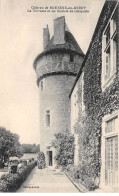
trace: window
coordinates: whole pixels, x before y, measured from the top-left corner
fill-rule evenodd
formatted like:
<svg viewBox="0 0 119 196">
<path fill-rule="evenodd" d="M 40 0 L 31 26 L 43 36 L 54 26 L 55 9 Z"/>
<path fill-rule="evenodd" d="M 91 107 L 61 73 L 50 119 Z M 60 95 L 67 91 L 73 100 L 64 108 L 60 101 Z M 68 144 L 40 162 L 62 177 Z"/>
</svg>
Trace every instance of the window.
<svg viewBox="0 0 119 196">
<path fill-rule="evenodd" d="M 106 122 L 105 131 L 105 133 L 111 133 L 116 131 L 116 127 L 118 118 L 114 118 Z"/>
<path fill-rule="evenodd" d="M 50 125 L 50 110 L 47 110 L 46 113 L 46 126 L 49 127 Z"/>
<path fill-rule="evenodd" d="M 113 136 L 115 137 L 107 138 L 105 140 L 105 185 L 108 186 L 118 186 L 118 136 Z"/>
<path fill-rule="evenodd" d="M 118 11 L 117 8 L 112 17 L 112 24 L 113 26 L 112 31 L 112 35 L 111 40 L 112 38 L 112 45 L 113 57 L 112 61 L 113 59 L 113 68 L 112 72 L 113 72 L 116 70 L 117 58 L 117 23 L 118 15 Z"/>
<path fill-rule="evenodd" d="M 45 87 L 45 78 L 43 78 L 40 82 L 40 90 L 43 91 L 44 91 Z"/>
<path fill-rule="evenodd" d="M 113 190 L 114 187 L 119 187 L 119 117 L 118 119 L 119 114 L 119 110 L 115 111 L 111 114 L 108 114 L 103 117 L 102 122 L 102 137 L 101 156 L 102 160 L 101 173 L 101 185 L 102 187 L 105 186 Z"/>
<path fill-rule="evenodd" d="M 40 84 L 41 91 L 43 91 L 43 81 L 41 81 Z"/>
<path fill-rule="evenodd" d="M 105 73 L 105 81 L 107 81 L 110 77 L 110 70 L 111 72 L 110 67 L 110 46 L 109 46 L 106 51 L 106 60 Z"/>
<path fill-rule="evenodd" d="M 74 62 L 74 54 L 71 53 L 70 56 L 70 62 Z"/>
<path fill-rule="evenodd" d="M 105 132 L 107 136 L 106 138 L 105 136 L 105 185 L 110 186 L 118 186 L 118 132 L 117 128 L 118 128 L 117 124 L 118 122 L 118 118 L 116 117 L 110 120 L 105 122 Z M 114 135 L 109 135 L 112 134 Z M 117 134 L 114 134 L 115 133 Z"/>
<path fill-rule="evenodd" d="M 117 14 L 118 12 L 117 7 L 116 7 L 113 12 L 103 33 L 102 44 L 102 88 L 103 90 L 112 83 L 116 70 L 117 58 L 117 17 L 118 19 Z"/>
<path fill-rule="evenodd" d="M 109 24 L 105 32 L 106 36 L 106 48 L 109 44 L 110 40 L 110 24 Z"/>
</svg>

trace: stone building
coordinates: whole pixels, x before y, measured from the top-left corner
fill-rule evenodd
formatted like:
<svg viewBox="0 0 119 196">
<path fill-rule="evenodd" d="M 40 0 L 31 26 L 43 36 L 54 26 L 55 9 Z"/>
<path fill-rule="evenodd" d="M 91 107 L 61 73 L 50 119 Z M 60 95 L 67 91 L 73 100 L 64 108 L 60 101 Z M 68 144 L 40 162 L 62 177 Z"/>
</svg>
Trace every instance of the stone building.
<svg viewBox="0 0 119 196">
<path fill-rule="evenodd" d="M 38 55 L 34 61 L 34 68 L 36 72 L 37 78 L 37 84 L 39 88 L 39 100 L 40 104 L 39 108 L 40 112 L 40 149 L 45 153 L 46 157 L 46 162 L 47 166 L 54 166 L 55 164 L 54 160 L 55 152 L 52 148 L 51 144 L 55 133 L 70 131 L 70 112 L 71 114 L 70 108 L 69 95 L 77 74 L 80 68 L 84 58 L 84 54 L 71 33 L 68 28 L 65 22 L 65 17 L 59 17 L 54 20 L 54 35 L 50 40 L 50 35 L 49 31 L 48 26 L 43 29 L 43 47 L 44 49 L 42 53 Z"/>
<path fill-rule="evenodd" d="M 92 38 L 89 47 L 77 76 L 70 94 L 71 106 L 71 132 L 75 135 L 76 143 L 75 160 L 75 164 L 78 165 L 82 173 L 85 183 L 88 179 L 101 187 L 107 188 L 112 191 L 119 190 L 119 82 L 119 23 L 119 1 L 110 1 L 106 0 L 102 10 L 98 21 Z"/>
<path fill-rule="evenodd" d="M 119 107 L 118 87 L 119 71 L 119 4 L 117 0 L 111 1 L 106 0 L 103 7 L 88 49 L 86 55 L 84 54 L 66 25 L 64 17 L 56 18 L 54 21 L 54 35 L 50 40 L 50 35 L 48 26 L 43 29 L 43 37 L 44 49 L 42 53 L 37 56 L 34 62 L 34 67 L 37 77 L 37 83 L 39 88 L 40 114 L 40 141 L 41 151 L 44 151 L 46 156 L 47 166 L 55 165 L 54 159 L 55 153 L 51 145 L 55 133 L 69 131 L 74 134 L 76 147 L 75 150 L 74 162 L 82 172 L 82 177 L 85 184 L 88 181 L 92 182 L 97 185 L 108 188 L 112 190 L 117 190 L 119 186 Z"/>
</svg>

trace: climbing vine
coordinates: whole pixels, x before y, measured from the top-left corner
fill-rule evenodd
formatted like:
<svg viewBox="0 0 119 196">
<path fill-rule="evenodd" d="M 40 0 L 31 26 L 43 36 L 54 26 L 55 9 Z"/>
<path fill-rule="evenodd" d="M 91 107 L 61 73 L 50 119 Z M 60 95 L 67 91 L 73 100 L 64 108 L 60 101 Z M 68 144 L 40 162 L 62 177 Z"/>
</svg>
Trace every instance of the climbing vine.
<svg viewBox="0 0 119 196">
<path fill-rule="evenodd" d="M 78 84 L 77 82 L 78 87 L 77 89 L 79 113 L 77 122 L 74 127 L 75 131 L 79 136 L 79 142 L 78 140 L 79 148 L 79 168 L 84 171 L 87 176 L 96 183 L 99 184 L 100 171 L 101 167 L 101 147 L 102 125 L 102 117 L 107 114 L 110 114 L 118 108 L 119 108 L 118 83 L 118 71 L 117 71 L 114 79 L 112 84 L 102 92 L 101 82 L 102 66 L 102 33 L 106 23 L 107 23 L 110 13 L 114 5 L 112 2 L 108 2 L 108 4 L 106 8 L 108 12 L 102 13 L 99 21 L 92 41 L 90 47 L 90 49 L 86 57 L 84 69 L 84 93 L 83 97 L 85 106 L 85 112 L 82 112 L 81 107 L 82 107 L 81 92 L 82 92 L 81 87 L 81 83 L 80 78 Z M 87 178 L 84 178 L 84 182 L 85 180 Z"/>
</svg>

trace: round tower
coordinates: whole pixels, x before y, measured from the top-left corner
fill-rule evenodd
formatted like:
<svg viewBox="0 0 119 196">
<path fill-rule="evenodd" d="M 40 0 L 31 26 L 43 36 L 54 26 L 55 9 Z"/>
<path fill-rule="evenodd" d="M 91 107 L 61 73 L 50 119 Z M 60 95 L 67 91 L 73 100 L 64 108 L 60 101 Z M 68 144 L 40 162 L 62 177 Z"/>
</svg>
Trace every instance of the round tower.
<svg viewBox="0 0 119 196">
<path fill-rule="evenodd" d="M 54 158 L 55 154 L 53 150 L 51 145 L 54 138 L 55 133 L 63 132 L 68 131 L 70 132 L 70 106 L 69 95 L 75 79 L 78 72 L 83 61 L 84 55 L 81 49 L 77 43 L 75 39 L 68 29 L 68 28 L 65 22 L 65 17 L 59 17 L 54 20 L 54 35 L 50 40 L 50 35 L 49 31 L 48 26 L 43 29 L 43 48 L 44 48 L 43 52 L 38 55 L 34 61 L 33 65 L 36 72 L 37 80 L 37 84 L 39 88 L 39 98 L 40 106 L 39 104 L 40 116 L 40 149 L 45 153 L 46 157 L 46 162 L 47 166 L 54 166 L 55 164 Z"/>
</svg>

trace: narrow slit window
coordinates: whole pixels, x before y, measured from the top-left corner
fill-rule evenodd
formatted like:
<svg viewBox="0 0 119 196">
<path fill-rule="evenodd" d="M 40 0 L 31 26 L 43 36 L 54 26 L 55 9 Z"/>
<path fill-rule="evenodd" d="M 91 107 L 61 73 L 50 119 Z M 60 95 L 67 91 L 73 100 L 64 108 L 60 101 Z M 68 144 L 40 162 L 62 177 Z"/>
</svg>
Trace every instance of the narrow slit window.
<svg viewBox="0 0 119 196">
<path fill-rule="evenodd" d="M 40 86 L 41 87 L 41 91 L 43 91 L 43 81 L 41 81 Z"/>
<path fill-rule="evenodd" d="M 46 113 L 46 126 L 49 127 L 50 125 L 50 110 L 47 110 Z"/>
</svg>

